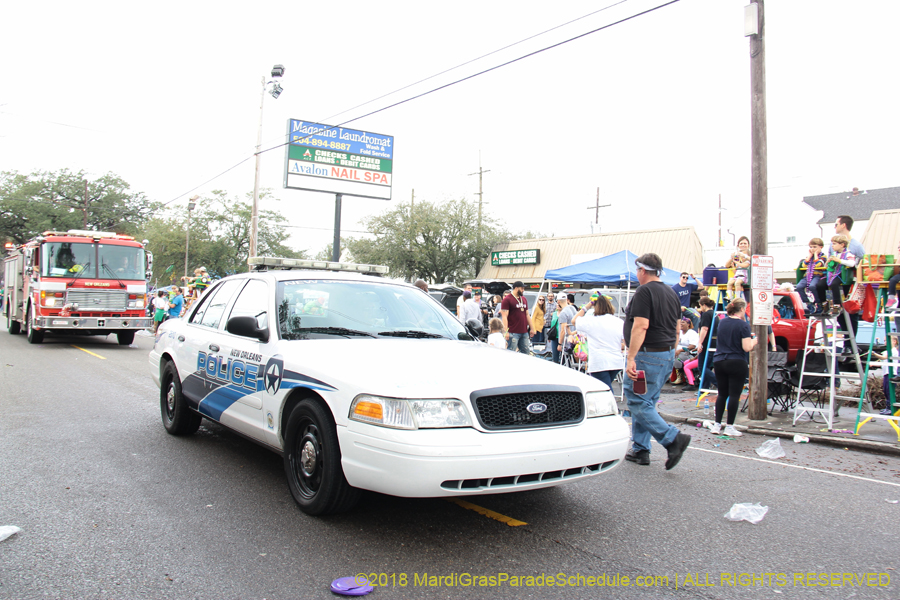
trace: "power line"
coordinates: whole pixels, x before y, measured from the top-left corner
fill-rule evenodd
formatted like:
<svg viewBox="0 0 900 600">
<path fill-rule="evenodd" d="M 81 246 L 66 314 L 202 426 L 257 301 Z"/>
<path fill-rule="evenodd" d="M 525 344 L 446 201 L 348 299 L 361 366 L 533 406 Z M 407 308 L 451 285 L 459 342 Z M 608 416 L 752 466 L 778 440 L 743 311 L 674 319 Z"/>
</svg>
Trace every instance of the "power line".
<svg viewBox="0 0 900 600">
<path fill-rule="evenodd" d="M 334 129 L 365 118 L 428 95 L 493 71 L 585 37 L 650 13 L 680 1 L 681 0 L 670 0 L 664 3 L 578 35 L 534 51 L 489 68 L 483 70 L 386 106 L 357 117 L 352 118 L 335 125 L 327 126 L 322 130 L 316 131 L 317 134 Z M 252 157 L 248 157 L 220 174 L 163 204 L 165 206 L 228 172 Z M 315 134 L 309 134 L 301 138 L 284 142 L 257 152 L 260 154 L 281 148 L 293 142 L 302 141 Z"/>
</svg>

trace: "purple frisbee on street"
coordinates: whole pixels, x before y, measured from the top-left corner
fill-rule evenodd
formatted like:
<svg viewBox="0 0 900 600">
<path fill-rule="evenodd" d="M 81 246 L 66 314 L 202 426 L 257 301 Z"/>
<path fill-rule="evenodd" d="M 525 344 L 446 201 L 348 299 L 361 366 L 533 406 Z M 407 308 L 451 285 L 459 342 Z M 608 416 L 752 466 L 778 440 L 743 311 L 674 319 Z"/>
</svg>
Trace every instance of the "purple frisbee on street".
<svg viewBox="0 0 900 600">
<path fill-rule="evenodd" d="M 365 595 L 373 591 L 374 587 L 370 585 L 365 577 L 343 577 L 333 581 L 330 588 L 333 593 L 349 596 L 360 596 Z"/>
</svg>

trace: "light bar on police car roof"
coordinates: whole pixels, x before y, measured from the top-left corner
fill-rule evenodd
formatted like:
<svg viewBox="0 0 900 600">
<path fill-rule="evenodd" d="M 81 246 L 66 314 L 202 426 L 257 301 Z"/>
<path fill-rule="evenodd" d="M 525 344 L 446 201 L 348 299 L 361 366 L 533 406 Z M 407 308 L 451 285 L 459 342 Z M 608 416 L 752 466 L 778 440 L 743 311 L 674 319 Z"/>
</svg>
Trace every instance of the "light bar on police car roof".
<svg viewBox="0 0 900 600">
<path fill-rule="evenodd" d="M 268 267 L 290 269 L 290 268 L 301 269 L 312 269 L 336 271 L 343 271 L 378 274 L 387 274 L 389 269 L 385 266 L 324 261 L 274 257 L 259 256 L 248 258 L 249 267 Z"/>
</svg>

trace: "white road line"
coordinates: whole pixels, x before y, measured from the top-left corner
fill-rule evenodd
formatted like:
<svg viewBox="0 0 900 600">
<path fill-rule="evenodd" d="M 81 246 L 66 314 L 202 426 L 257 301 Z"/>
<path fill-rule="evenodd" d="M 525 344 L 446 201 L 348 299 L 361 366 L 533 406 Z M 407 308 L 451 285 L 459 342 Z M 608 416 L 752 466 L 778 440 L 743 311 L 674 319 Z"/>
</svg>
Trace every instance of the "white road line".
<svg viewBox="0 0 900 600">
<path fill-rule="evenodd" d="M 731 457 L 766 463 L 786 467 L 794 468 L 837 476 L 851 478 L 859 480 L 893 486 L 900 487 L 900 483 L 890 482 L 852 475 L 798 465 L 787 464 L 771 460 L 733 454 L 725 452 L 701 448 L 697 448 L 689 447 L 690 450 L 713 453 Z"/>
</svg>

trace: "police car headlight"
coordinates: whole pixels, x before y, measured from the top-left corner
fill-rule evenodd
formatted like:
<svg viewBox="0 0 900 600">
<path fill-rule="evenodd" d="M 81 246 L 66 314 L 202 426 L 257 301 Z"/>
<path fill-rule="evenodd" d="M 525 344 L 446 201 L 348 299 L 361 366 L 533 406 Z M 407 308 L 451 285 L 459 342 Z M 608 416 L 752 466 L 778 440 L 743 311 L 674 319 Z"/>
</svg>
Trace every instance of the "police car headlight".
<svg viewBox="0 0 900 600">
<path fill-rule="evenodd" d="M 611 392 L 607 391 L 602 391 L 598 392 L 589 392 L 585 393 L 586 413 L 587 418 L 612 415 L 618 414 L 615 398 Z"/>
<path fill-rule="evenodd" d="M 471 426 L 471 420 L 465 406 L 461 401 L 453 399 L 401 399 L 387 398 L 369 395 L 359 395 L 353 402 L 350 408 L 349 419 L 392 428 L 405 429 L 466 427 Z"/>
</svg>

